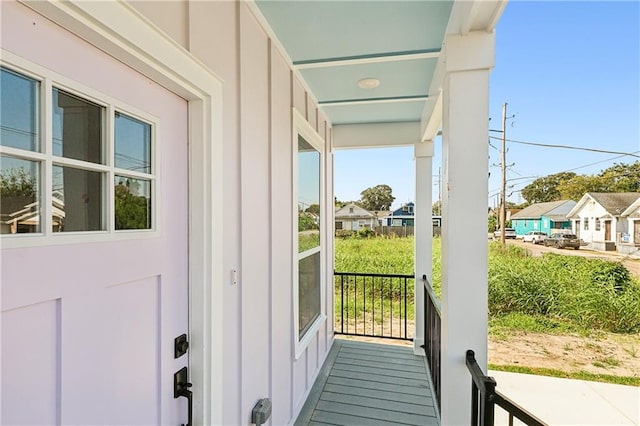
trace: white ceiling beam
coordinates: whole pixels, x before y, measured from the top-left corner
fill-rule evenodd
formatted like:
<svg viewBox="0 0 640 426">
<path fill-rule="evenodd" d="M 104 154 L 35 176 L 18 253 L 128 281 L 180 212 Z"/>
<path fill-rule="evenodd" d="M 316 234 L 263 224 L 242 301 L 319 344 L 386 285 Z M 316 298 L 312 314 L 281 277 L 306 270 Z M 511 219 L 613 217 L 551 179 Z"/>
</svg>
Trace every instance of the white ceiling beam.
<svg viewBox="0 0 640 426">
<path fill-rule="evenodd" d="M 346 148 L 377 148 L 397 146 L 411 146 L 420 141 L 420 122 L 404 122 L 400 123 L 376 123 L 335 125 L 333 128 L 333 145 L 335 149 Z"/>
<path fill-rule="evenodd" d="M 437 59 L 440 55 L 440 51 L 434 52 L 413 53 L 394 55 L 386 55 L 373 57 L 330 60 L 315 62 L 296 64 L 293 65 L 294 69 L 299 70 L 344 66 L 392 62 L 427 59 Z"/>
</svg>

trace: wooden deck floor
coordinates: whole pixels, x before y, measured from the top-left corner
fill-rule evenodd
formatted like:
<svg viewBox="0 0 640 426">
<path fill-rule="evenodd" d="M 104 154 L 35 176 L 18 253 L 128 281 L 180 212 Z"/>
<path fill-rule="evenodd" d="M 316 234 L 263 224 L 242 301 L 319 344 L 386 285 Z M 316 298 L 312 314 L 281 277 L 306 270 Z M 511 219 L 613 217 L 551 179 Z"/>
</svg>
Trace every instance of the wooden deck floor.
<svg viewBox="0 0 640 426">
<path fill-rule="evenodd" d="M 322 370 L 297 420 L 295 425 L 342 425 L 346 426 L 405 425 L 439 425 L 430 382 L 427 380 L 425 358 L 414 355 L 412 349 L 408 347 L 351 341 L 342 339 L 336 339 Z"/>
</svg>

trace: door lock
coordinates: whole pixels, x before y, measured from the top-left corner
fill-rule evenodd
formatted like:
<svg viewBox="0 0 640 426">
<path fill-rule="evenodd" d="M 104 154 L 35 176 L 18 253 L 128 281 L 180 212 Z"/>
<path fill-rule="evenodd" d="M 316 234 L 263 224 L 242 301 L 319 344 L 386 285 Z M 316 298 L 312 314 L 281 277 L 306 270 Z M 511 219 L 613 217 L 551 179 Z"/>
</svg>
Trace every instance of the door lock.
<svg viewBox="0 0 640 426">
<path fill-rule="evenodd" d="M 174 358 L 177 358 L 176 359 L 180 357 L 186 353 L 189 347 L 188 339 L 186 334 L 183 334 L 175 338 L 174 343 Z"/>
</svg>

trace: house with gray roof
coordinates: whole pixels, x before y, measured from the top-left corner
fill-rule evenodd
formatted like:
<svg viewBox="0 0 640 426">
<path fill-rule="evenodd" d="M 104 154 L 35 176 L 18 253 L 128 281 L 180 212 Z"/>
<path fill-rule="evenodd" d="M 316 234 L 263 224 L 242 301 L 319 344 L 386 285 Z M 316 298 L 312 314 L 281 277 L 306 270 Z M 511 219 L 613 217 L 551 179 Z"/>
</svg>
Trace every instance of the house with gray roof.
<svg viewBox="0 0 640 426">
<path fill-rule="evenodd" d="M 571 227 L 571 223 L 567 217 L 567 213 L 572 210 L 576 203 L 574 200 L 561 200 L 558 201 L 533 204 L 519 211 L 511 216 L 511 226 L 515 229 L 517 236 L 522 236 L 531 231 L 540 231 L 550 235 L 552 231 Z"/>
<path fill-rule="evenodd" d="M 640 193 L 636 192 L 624 193 L 597 193 L 591 192 L 585 194 L 572 210 L 566 216 L 571 220 L 574 233 L 593 248 L 603 250 L 615 250 L 617 244 L 621 243 L 622 235 L 629 234 L 629 224 L 627 219 L 622 217 L 626 210 L 640 198 Z"/>
<path fill-rule="evenodd" d="M 352 230 L 356 231 L 362 228 L 367 228 L 374 229 L 378 224 L 378 217 L 371 212 L 355 204 L 349 204 L 336 210 L 335 213 L 335 230 Z"/>
</svg>

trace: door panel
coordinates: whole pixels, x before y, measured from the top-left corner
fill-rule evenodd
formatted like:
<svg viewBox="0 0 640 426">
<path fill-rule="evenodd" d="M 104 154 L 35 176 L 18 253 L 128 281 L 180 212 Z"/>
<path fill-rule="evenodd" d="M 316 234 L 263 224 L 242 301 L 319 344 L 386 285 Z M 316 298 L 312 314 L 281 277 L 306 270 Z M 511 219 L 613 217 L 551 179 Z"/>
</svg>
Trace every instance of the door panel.
<svg viewBox="0 0 640 426">
<path fill-rule="evenodd" d="M 186 424 L 186 401 L 173 398 L 173 373 L 188 364 L 188 355 L 173 359 L 173 338 L 188 331 L 188 107 L 187 102 L 20 4 L 3 2 L 2 27 L 3 47 L 24 59 L 61 75 L 71 81 L 112 98 L 127 113 L 127 106 L 154 117 L 154 160 L 157 167 L 155 198 L 158 213 L 152 218 L 157 233 L 122 233 L 111 238 L 99 233 L 88 243 L 59 243 L 61 235 L 51 237 L 38 247 L 2 249 L 0 257 L 2 355 L 1 412 L 0 424 Z"/>
<path fill-rule="evenodd" d="M 3 386 L 2 424 L 36 424 L 40 425 L 57 424 L 60 411 L 57 397 L 60 383 L 58 374 L 60 359 L 60 300 L 52 300 L 6 311 L 1 313 L 2 331 L 2 381 L 13 384 L 10 390 Z M 12 393 L 12 406 L 5 405 L 5 393 Z"/>
<path fill-rule="evenodd" d="M 606 221 L 604 222 L 605 226 L 605 235 L 604 240 L 607 241 L 611 241 L 611 221 Z"/>
</svg>

